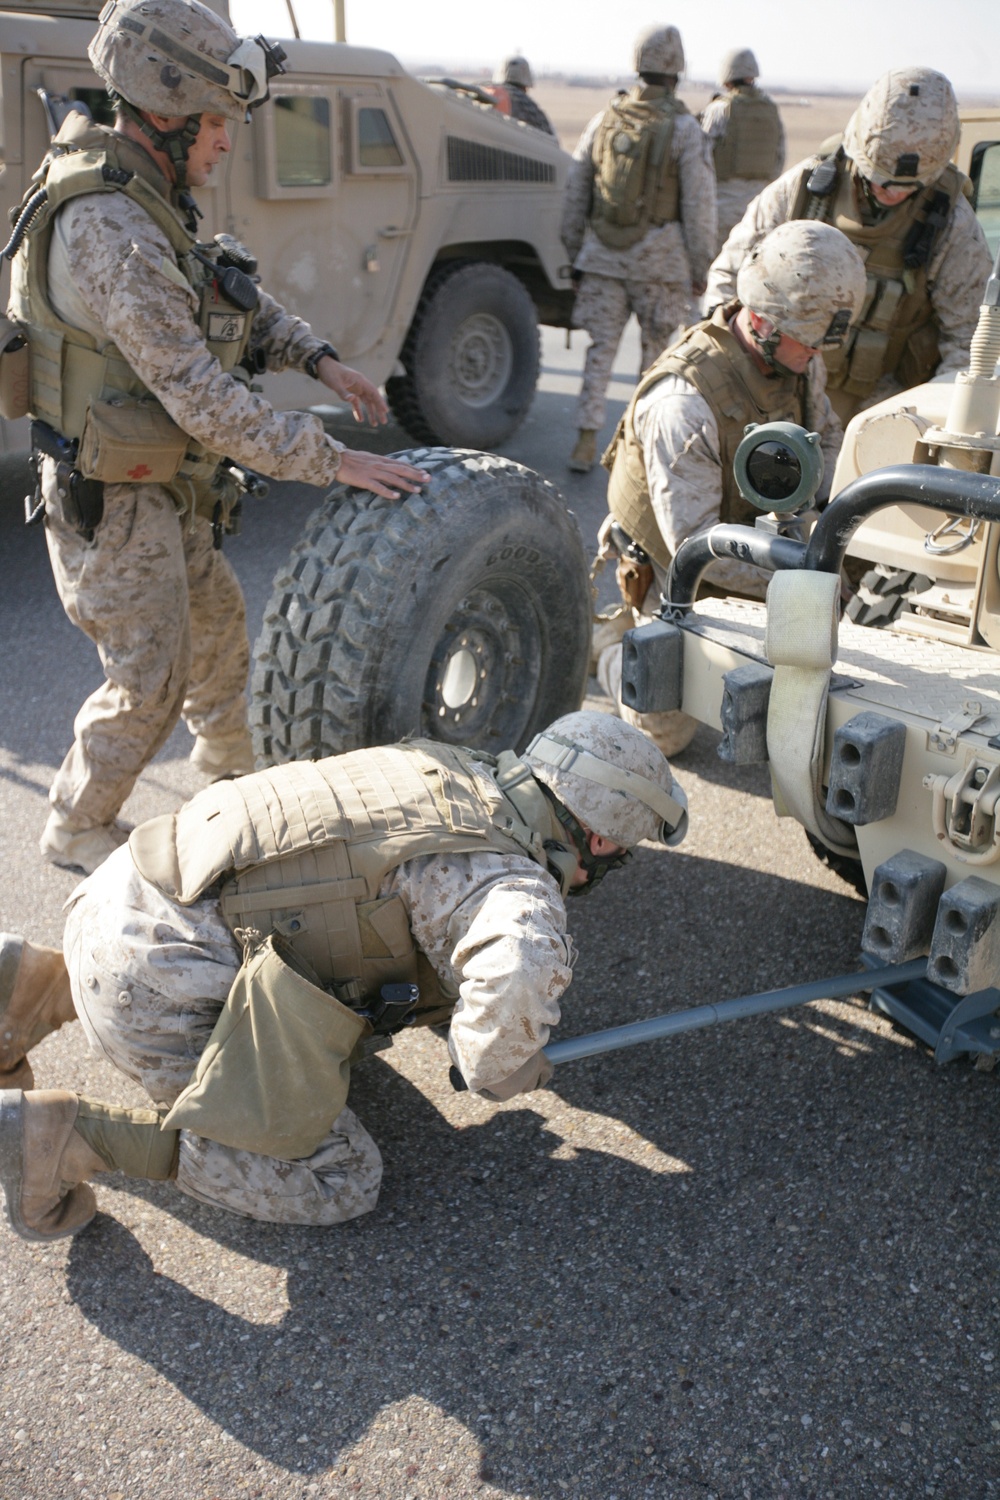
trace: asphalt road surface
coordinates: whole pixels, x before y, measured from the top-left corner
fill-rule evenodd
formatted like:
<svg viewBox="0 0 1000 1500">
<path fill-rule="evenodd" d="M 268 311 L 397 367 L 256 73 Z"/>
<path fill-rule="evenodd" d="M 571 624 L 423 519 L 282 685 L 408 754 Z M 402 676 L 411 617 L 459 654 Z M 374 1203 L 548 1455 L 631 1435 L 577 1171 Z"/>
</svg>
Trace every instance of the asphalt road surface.
<svg viewBox="0 0 1000 1500">
<path fill-rule="evenodd" d="M 823 1003 L 562 1067 L 547 1090 L 497 1107 L 450 1091 L 445 1043 L 434 1033 L 406 1037 L 356 1073 L 351 1101 L 381 1145 L 387 1170 L 376 1212 L 339 1230 L 279 1228 L 214 1213 L 165 1186 L 101 1179 L 98 1218 L 78 1239 L 35 1248 L 0 1228 L 0 1498 L 11 1500 L 227 1500 L 242 1497 L 588 1500 L 920 1496 L 973 1500 L 1000 1493 L 997 1079 L 960 1063 L 938 1069 L 921 1048 L 855 1002 Z M 570 914 L 582 957 L 565 1003 L 561 1036 L 856 967 L 864 906 L 810 855 L 800 828 L 774 818 L 765 775 L 723 767 L 706 730 L 676 762 L 691 803 L 691 836 L 677 852 L 646 850 Z M 61 615 L 39 533 L 20 527 L 21 472 L 7 466 L 0 513 L 0 926 L 56 943 L 73 877 L 43 864 L 36 851 L 49 780 L 68 743 L 73 713 L 100 676 L 92 647 Z M 574 480 L 564 469 L 584 340 L 547 337 L 543 386 L 527 424 L 505 451 L 552 477 L 575 509 L 589 543 L 604 512 L 601 473 Z M 255 633 L 271 578 L 319 495 L 288 488 L 252 508 L 229 552 L 245 584 Z M 71 1026 L 34 1053 L 39 1086 L 67 1086 L 116 1103 L 142 1102 Z M 179 729 L 141 780 L 125 811 L 133 821 L 172 808 L 199 785 L 185 760 L 191 740 Z M 637 339 L 630 335 L 620 359 L 607 432 L 635 375 Z M 404 434 L 389 428 L 378 445 L 408 447 Z"/>
</svg>

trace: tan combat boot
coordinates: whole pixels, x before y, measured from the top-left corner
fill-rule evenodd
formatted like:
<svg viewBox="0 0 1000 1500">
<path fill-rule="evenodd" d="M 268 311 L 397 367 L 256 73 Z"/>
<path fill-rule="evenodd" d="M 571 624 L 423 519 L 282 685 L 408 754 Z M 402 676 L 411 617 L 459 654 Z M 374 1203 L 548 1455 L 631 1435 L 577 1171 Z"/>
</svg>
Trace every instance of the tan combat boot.
<svg viewBox="0 0 1000 1500">
<path fill-rule="evenodd" d="M 225 779 L 232 779 L 254 771 L 255 765 L 251 736 L 247 729 L 228 736 L 214 738 L 198 734 L 189 756 L 189 762 L 212 782 Z"/>
<path fill-rule="evenodd" d="M 180 1131 L 161 1129 L 158 1111 L 147 1109 L 126 1109 L 105 1105 L 64 1090 L 24 1092 L 6 1089 L 0 1092 L 0 1180 L 11 1225 L 23 1239 L 45 1241 L 77 1233 L 89 1224 L 96 1211 L 96 1199 L 86 1180 L 98 1173 L 119 1170 L 128 1176 L 144 1180 L 168 1180 L 176 1176 Z"/>
<path fill-rule="evenodd" d="M 33 1073 L 25 1055 L 47 1035 L 75 1017 L 69 979 L 62 953 L 55 949 L 36 946 L 15 935 L 0 933 L 0 1089 L 30 1089 L 33 1085 Z"/>
<path fill-rule="evenodd" d="M 91 1222 L 96 1212 L 96 1198 L 85 1180 L 94 1173 L 108 1170 L 107 1165 L 74 1128 L 79 1108 L 78 1096 L 65 1090 L 47 1090 L 25 1093 L 13 1089 L 0 1091 L 0 1180 L 11 1226 L 23 1239 L 45 1241 L 74 1234 Z"/>
<path fill-rule="evenodd" d="M 596 461 L 596 430 L 582 429 L 578 431 L 577 440 L 568 461 L 568 467 L 571 472 L 580 473 L 587 473 L 592 469 Z"/>
<path fill-rule="evenodd" d="M 53 809 L 48 819 L 39 844 L 40 851 L 45 859 L 56 866 L 87 875 L 92 874 L 107 857 L 128 840 L 130 830 L 118 822 L 77 830 L 67 827 L 58 811 Z"/>
</svg>

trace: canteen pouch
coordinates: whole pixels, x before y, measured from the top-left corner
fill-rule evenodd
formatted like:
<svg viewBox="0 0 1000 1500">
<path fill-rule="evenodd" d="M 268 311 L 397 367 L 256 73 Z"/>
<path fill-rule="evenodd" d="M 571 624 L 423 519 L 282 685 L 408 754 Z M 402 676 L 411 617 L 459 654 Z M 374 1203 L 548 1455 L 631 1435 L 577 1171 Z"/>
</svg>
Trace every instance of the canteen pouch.
<svg viewBox="0 0 1000 1500">
<path fill-rule="evenodd" d="M 93 399 L 89 402 L 78 452 L 77 467 L 85 477 L 108 483 L 169 483 L 176 477 L 186 454 L 189 439 L 158 403 L 124 395 L 107 399 Z"/>
<path fill-rule="evenodd" d="M 192 1078 L 163 1121 L 163 1129 L 185 1129 L 226 1146 L 286 1160 L 309 1157 L 316 1149 L 347 1102 L 351 1053 L 362 1036 L 372 1033 L 370 1023 L 319 987 L 314 974 L 281 938 L 271 935 L 252 952 L 242 966 Z"/>
</svg>

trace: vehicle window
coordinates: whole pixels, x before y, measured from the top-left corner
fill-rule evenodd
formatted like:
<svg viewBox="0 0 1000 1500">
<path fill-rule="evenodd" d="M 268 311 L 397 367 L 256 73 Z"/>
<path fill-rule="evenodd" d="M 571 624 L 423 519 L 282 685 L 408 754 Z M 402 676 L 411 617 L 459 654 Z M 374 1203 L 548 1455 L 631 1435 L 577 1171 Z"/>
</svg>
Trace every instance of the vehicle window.
<svg viewBox="0 0 1000 1500">
<path fill-rule="evenodd" d="M 282 187 L 315 187 L 332 183 L 330 106 L 328 98 L 312 96 L 279 96 L 274 99 L 274 118 L 277 182 Z"/>
<path fill-rule="evenodd" d="M 1000 142 L 979 143 L 974 149 L 970 166 L 970 173 L 974 186 L 974 205 L 988 242 L 991 254 L 995 257 L 1000 243 Z"/>
<path fill-rule="evenodd" d="M 76 86 L 69 89 L 68 96 L 72 100 L 82 102 L 88 109 L 92 119 L 101 124 L 111 126 L 114 122 L 114 105 L 103 87 Z"/>
<path fill-rule="evenodd" d="M 382 108 L 362 107 L 357 111 L 358 129 L 358 164 L 363 168 L 390 168 L 403 166 L 403 157 L 394 137 L 387 115 Z"/>
</svg>

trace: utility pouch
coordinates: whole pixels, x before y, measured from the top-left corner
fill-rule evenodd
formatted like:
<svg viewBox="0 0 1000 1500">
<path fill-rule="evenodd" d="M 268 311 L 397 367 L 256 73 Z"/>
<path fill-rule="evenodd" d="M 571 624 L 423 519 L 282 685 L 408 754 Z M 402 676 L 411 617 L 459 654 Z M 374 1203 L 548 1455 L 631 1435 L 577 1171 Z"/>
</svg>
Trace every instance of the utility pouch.
<svg viewBox="0 0 1000 1500">
<path fill-rule="evenodd" d="M 358 1041 L 372 1030 L 370 1023 L 319 987 L 315 975 L 282 938 L 272 935 L 251 953 L 237 975 L 226 1002 L 189 1085 L 177 1099 L 163 1123 L 163 1129 L 182 1128 L 224 1145 L 286 1160 L 305 1158 L 314 1152 L 345 1105 L 349 1086 L 349 1059 Z"/>
<path fill-rule="evenodd" d="M 30 350 L 25 329 L 20 325 L 5 317 L 0 317 L 0 416 L 7 420 L 16 420 L 28 415 L 30 398 Z"/>
<path fill-rule="evenodd" d="M 188 437 L 159 405 L 139 398 L 122 395 L 105 400 L 89 401 L 78 453 L 78 467 L 84 476 L 107 483 L 170 483 L 178 473 L 189 445 Z"/>
<path fill-rule="evenodd" d="M 843 383 L 844 388 L 849 394 L 866 395 L 872 391 L 882 374 L 889 338 L 883 330 L 859 329 L 853 341 L 847 376 Z"/>
</svg>

